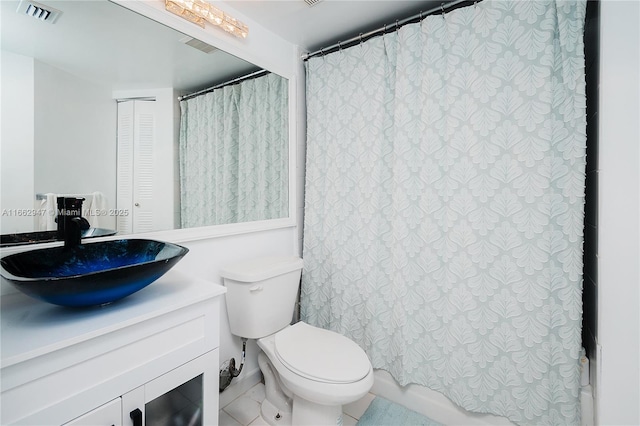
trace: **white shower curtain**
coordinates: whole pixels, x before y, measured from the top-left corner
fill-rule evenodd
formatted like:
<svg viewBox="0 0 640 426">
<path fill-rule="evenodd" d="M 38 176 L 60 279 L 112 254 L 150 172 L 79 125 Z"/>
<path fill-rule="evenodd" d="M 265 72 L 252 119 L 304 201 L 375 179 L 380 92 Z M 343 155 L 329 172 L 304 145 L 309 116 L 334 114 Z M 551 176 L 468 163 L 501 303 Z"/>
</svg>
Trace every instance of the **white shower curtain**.
<svg viewBox="0 0 640 426">
<path fill-rule="evenodd" d="M 263 76 L 225 86 L 203 95 L 181 101 L 180 146 L 180 180 L 181 224 L 182 228 L 281 218 L 288 216 L 288 81 L 272 72 Z"/>
<path fill-rule="evenodd" d="M 585 1 L 488 1 L 409 24 L 394 32 L 307 62 L 307 109 L 308 129 L 301 315 L 306 322 L 347 335 L 365 349 L 374 367 L 389 371 L 401 385 L 416 383 L 440 391 L 466 410 L 501 415 L 521 424 L 580 424 L 578 357 L 581 349 L 582 263 L 586 108 L 583 45 Z"/>
</svg>

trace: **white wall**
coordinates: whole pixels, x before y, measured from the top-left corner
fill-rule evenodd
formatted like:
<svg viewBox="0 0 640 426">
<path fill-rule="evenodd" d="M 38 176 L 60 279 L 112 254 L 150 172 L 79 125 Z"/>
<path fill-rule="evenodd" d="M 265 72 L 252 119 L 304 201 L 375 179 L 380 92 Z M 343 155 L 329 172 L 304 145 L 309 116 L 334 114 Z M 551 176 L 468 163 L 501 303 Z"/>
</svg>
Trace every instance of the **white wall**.
<svg viewBox="0 0 640 426">
<path fill-rule="evenodd" d="M 640 160 L 639 154 L 640 90 L 640 3 L 636 1 L 603 0 L 601 4 L 600 51 L 599 165 L 598 292 L 598 346 L 600 350 L 597 368 L 596 423 L 602 425 L 640 425 L 640 277 L 639 220 L 640 184 L 639 180 Z"/>
<path fill-rule="evenodd" d="M 0 59 L 1 67 L 1 80 L 0 87 L 2 91 L 1 101 L 0 168 L 0 189 L 2 194 L 0 208 L 3 212 L 0 218 L 0 233 L 26 232 L 34 230 L 34 217 L 30 215 L 19 215 L 17 209 L 34 209 L 34 203 L 34 59 L 2 50 Z"/>
<path fill-rule="evenodd" d="M 78 77 L 39 61 L 35 61 L 34 81 L 35 147 L 35 193 L 88 194 L 99 190 L 106 196 L 109 208 L 115 208 L 116 184 L 115 178 L 116 152 L 116 103 L 111 97 L 111 88 Z M 115 228 L 115 218 L 109 218 L 113 223 L 104 227 Z"/>
</svg>

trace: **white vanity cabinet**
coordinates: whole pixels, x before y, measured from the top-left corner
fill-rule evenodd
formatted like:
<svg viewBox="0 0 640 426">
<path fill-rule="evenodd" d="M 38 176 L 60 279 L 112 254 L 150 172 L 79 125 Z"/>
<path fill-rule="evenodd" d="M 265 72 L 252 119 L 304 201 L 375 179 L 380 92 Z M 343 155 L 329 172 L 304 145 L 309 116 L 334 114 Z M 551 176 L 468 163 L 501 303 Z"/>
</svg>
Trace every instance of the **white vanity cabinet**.
<svg viewBox="0 0 640 426">
<path fill-rule="evenodd" d="M 189 277 L 172 270 L 150 286 L 114 304 L 84 309 L 68 309 L 33 300 L 21 294 L 2 295 L 0 310 L 0 355 L 0 424 L 94 426 L 98 425 L 149 426 L 172 424 L 171 419 L 177 416 L 187 425 L 192 420 L 198 420 L 192 424 L 216 425 L 218 416 L 218 359 L 220 306 L 225 287 L 206 281 Z"/>
</svg>

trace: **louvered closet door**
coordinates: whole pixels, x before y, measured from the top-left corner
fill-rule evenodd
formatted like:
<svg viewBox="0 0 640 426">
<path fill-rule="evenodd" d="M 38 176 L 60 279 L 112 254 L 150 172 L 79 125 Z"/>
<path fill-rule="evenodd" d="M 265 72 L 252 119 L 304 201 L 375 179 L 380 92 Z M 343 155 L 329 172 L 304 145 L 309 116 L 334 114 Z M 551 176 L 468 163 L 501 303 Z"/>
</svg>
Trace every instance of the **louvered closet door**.
<svg viewBox="0 0 640 426">
<path fill-rule="evenodd" d="M 123 215 L 118 215 L 116 219 L 116 226 L 119 234 L 129 234 L 133 232 L 133 224 L 131 211 L 133 206 L 133 165 L 134 127 L 133 123 L 134 119 L 134 101 L 118 102 L 117 143 L 117 186 L 116 203 L 117 211 L 129 212 L 131 214 Z"/>
<path fill-rule="evenodd" d="M 118 232 L 123 234 L 128 233 L 148 232 L 153 230 L 153 175 L 155 132 L 155 101 L 125 101 L 118 104 L 118 145 L 117 222 Z"/>
<path fill-rule="evenodd" d="M 133 233 L 153 231 L 153 175 L 155 132 L 155 101 L 134 101 L 134 163 L 133 186 Z"/>
</svg>

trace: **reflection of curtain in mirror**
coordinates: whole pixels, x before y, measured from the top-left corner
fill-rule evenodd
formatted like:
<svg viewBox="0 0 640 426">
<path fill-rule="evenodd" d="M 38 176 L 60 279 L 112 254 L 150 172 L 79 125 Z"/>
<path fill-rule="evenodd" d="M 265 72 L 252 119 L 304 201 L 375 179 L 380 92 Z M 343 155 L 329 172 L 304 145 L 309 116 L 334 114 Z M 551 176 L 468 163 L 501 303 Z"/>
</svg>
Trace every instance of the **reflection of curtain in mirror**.
<svg viewBox="0 0 640 426">
<path fill-rule="evenodd" d="M 182 228 L 270 219 L 286 217 L 288 213 L 288 122 L 287 80 L 277 75 L 270 74 L 220 88 L 208 93 L 181 102 L 180 147 L 181 221 Z"/>
</svg>

